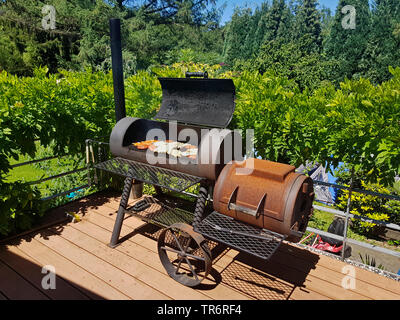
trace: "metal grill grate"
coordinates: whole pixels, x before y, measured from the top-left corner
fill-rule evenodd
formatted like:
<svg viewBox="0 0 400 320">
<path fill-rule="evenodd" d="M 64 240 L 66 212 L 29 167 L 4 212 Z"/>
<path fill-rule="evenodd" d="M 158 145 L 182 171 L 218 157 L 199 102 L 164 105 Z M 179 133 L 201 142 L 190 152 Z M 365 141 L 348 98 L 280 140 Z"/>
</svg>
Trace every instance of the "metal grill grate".
<svg viewBox="0 0 400 320">
<path fill-rule="evenodd" d="M 146 198 L 146 200 L 151 206 L 147 209 L 140 212 L 135 212 L 129 209 L 126 210 L 126 213 L 130 215 L 140 219 L 146 222 L 162 227 L 166 228 L 176 223 L 186 223 L 190 225 L 193 223 L 193 213 L 177 208 L 170 208 L 165 206 L 160 203 L 155 203 L 153 198 Z"/>
<path fill-rule="evenodd" d="M 103 170 L 126 177 L 132 178 L 142 182 L 158 186 L 172 191 L 181 192 L 185 191 L 190 187 L 202 181 L 203 178 L 190 175 L 141 163 L 134 161 L 121 158 L 117 158 L 95 165 L 96 168 Z"/>
<path fill-rule="evenodd" d="M 268 260 L 275 252 L 285 238 L 285 236 L 263 229 L 250 226 L 223 215 L 216 212 L 213 212 L 199 224 L 196 226 L 195 231 L 210 239 L 224 244 L 239 251 L 243 251 L 263 259 Z"/>
</svg>

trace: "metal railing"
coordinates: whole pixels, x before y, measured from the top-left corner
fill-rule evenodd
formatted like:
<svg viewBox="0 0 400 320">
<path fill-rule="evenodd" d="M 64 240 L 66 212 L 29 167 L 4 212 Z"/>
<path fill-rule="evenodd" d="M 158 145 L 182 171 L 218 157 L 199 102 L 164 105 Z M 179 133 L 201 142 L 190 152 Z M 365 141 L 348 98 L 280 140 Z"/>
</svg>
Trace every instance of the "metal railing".
<svg viewBox="0 0 400 320">
<path fill-rule="evenodd" d="M 97 162 L 100 161 L 102 155 L 106 152 L 101 148 L 108 145 L 108 143 L 103 142 L 96 140 L 89 139 L 85 141 L 86 147 L 86 166 L 81 168 L 76 169 L 40 179 L 35 181 L 28 182 L 27 184 L 31 186 L 38 185 L 50 181 L 82 172 L 87 171 L 87 179 L 88 183 L 80 186 L 75 187 L 65 191 L 60 192 L 56 194 L 45 197 L 40 200 L 47 201 L 62 197 L 78 191 L 87 189 L 98 183 L 98 179 L 96 173 L 93 180 L 90 175 L 90 171 L 92 168 L 91 164 L 96 162 L 97 157 Z M 68 155 L 62 156 L 51 156 L 33 160 L 23 162 L 11 165 L 11 169 L 27 166 L 34 164 L 38 164 L 46 161 L 50 161 L 55 159 L 59 159 L 67 157 Z M 95 155 L 93 144 L 97 144 L 97 155 Z M 36 139 L 36 142 L 41 141 Z"/>
<path fill-rule="evenodd" d="M 372 191 L 359 189 L 330 183 L 319 181 L 314 181 L 314 185 L 318 185 L 328 187 L 330 187 L 341 190 L 345 190 L 349 192 L 349 198 L 345 212 L 331 208 L 317 205 L 314 205 L 314 208 L 320 211 L 332 214 L 346 219 L 347 222 L 345 226 L 344 235 L 342 236 L 309 227 L 307 231 L 326 237 L 329 237 L 343 242 L 342 257 L 341 255 L 342 260 L 345 260 L 345 249 L 348 244 L 352 244 L 356 245 L 379 252 L 400 258 L 400 252 L 381 247 L 365 242 L 352 239 L 348 237 L 349 226 L 348 222 L 352 219 L 355 219 L 379 225 L 391 230 L 400 231 L 400 226 L 395 224 L 377 220 L 370 218 L 352 214 L 350 212 L 353 194 L 357 193 L 374 196 L 390 200 L 400 201 L 400 197 L 395 195 L 384 194 Z"/>
<path fill-rule="evenodd" d="M 94 162 L 95 158 L 93 148 L 91 145 L 90 148 L 86 147 L 86 166 L 81 168 L 76 169 L 65 172 L 48 177 L 43 178 L 35 181 L 27 182 L 27 184 L 31 186 L 38 185 L 42 184 L 42 183 L 69 176 L 81 172 L 88 171 L 88 183 L 80 186 L 74 187 L 68 190 L 60 192 L 56 194 L 45 197 L 40 200 L 47 201 L 62 197 L 73 193 L 78 191 L 87 189 L 93 186 L 90 176 L 89 153 L 91 157 L 90 159 Z M 11 169 L 27 166 L 34 164 L 38 164 L 44 162 L 67 157 L 68 155 L 62 156 L 51 156 L 39 159 L 32 160 L 19 163 L 11 165 Z M 93 140 L 86 140 L 86 146 L 91 143 L 95 142 L 99 144 L 99 151 L 101 147 L 101 146 L 106 144 Z M 95 182 L 97 185 L 97 178 Z"/>
</svg>

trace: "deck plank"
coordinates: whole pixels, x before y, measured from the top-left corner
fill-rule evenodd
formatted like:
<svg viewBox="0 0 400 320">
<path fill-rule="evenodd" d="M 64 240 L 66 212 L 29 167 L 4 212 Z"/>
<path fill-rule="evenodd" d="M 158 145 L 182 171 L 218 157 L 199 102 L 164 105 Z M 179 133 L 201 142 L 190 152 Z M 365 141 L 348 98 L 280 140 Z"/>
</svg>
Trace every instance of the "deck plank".
<svg viewBox="0 0 400 320">
<path fill-rule="evenodd" d="M 27 279 L 40 291 L 52 299 L 73 300 L 88 300 L 89 298 L 80 291 L 75 288 L 58 275 L 56 275 L 56 290 L 44 290 L 41 284 L 44 274 L 42 274 L 42 265 L 27 255 L 16 247 L 7 247 L 9 248 L 2 247 L 0 250 L 0 260 L 26 279 Z"/>
<path fill-rule="evenodd" d="M 342 288 L 341 284 L 344 277 L 343 268 L 346 264 L 331 258 L 311 253 L 309 251 L 289 245 L 283 245 L 270 260 L 280 266 L 280 262 L 285 261 L 285 263 L 282 267 L 286 271 L 284 275 L 280 273 L 280 277 L 285 277 L 285 275 L 298 274 L 298 271 L 302 272 L 306 272 L 309 278 L 307 282 L 308 286 L 307 290 L 315 295 L 320 296 L 320 298 L 327 297 L 339 299 L 398 299 L 400 294 L 367 283 L 358 278 L 355 290 L 347 290 Z M 129 234 L 129 227 L 133 228 L 130 232 L 141 226 L 144 223 L 133 218 L 129 217 L 125 219 L 122 236 Z M 109 203 L 104 208 L 93 210 L 106 218 L 115 219 L 116 212 L 114 208 L 110 208 Z M 326 263 L 326 259 L 334 260 L 336 264 L 335 268 L 327 268 L 317 263 L 322 257 Z M 309 264 L 310 256 L 317 257 L 318 261 L 314 267 L 304 269 L 304 264 Z M 388 281 L 393 286 L 397 286 L 397 283 L 381 276 L 373 274 L 373 276 L 378 276 L 378 284 L 381 277 Z M 107 225 L 110 230 L 112 226 L 113 222 L 101 220 L 102 226 Z M 316 286 L 321 286 L 323 282 L 326 289 L 322 290 Z M 276 271 L 282 270 L 279 266 Z M 228 254 L 233 254 L 234 250 Z M 366 271 L 359 268 L 357 270 Z M 289 254 L 294 251 L 297 253 Z"/>
<path fill-rule="evenodd" d="M 27 300 L 25 299 L 34 300 L 49 300 L 49 298 L 25 279 L 1 261 L 0 262 L 0 279 L 2 279 L 1 284 L 1 290 L 6 297 L 12 300 Z M 8 281 L 3 281 L 6 279 Z"/>
<path fill-rule="evenodd" d="M 278 252 L 273 256 L 268 264 L 272 266 L 276 265 L 278 266 L 282 265 L 282 261 L 288 267 L 295 269 L 292 273 L 295 274 L 299 274 L 303 273 L 308 275 L 308 277 L 315 277 L 342 288 L 342 281 L 346 274 L 342 273 L 344 267 L 349 265 L 342 262 L 335 260 L 335 262 L 339 262 L 340 268 L 334 269 L 336 270 L 329 269 L 319 264 L 320 256 L 318 256 L 318 261 L 310 268 L 310 252 L 303 250 L 305 249 L 296 248 L 286 244 L 283 244 Z M 366 282 L 357 277 L 357 271 L 356 273 L 356 286 L 354 290 L 350 290 L 359 295 L 372 299 L 386 300 L 399 299 L 399 295 Z M 252 265 L 260 269 L 263 269 L 263 261 L 259 259 L 248 256 L 241 259 L 243 263 L 252 262 Z M 297 257 L 302 254 L 307 254 L 309 257 L 306 259 Z M 294 250 L 297 252 L 292 254 L 287 254 L 287 250 Z M 233 258 L 232 251 L 226 255 Z M 287 271 L 286 276 L 292 274 Z M 240 256 L 237 250 L 235 254 Z M 377 277 L 381 278 L 388 279 L 381 276 Z M 285 275 L 279 275 L 283 278 Z"/>
<path fill-rule="evenodd" d="M 93 300 L 101 300 L 105 299 L 110 300 L 129 300 L 130 298 L 86 270 L 78 266 L 35 239 L 29 239 L 29 241 L 23 241 L 19 244 L 15 246 L 28 255 L 35 258 L 40 263 L 43 265 L 51 265 L 55 267 L 57 275 L 58 275 L 80 289 Z"/>
<path fill-rule="evenodd" d="M 234 258 L 226 256 L 219 260 L 217 264 L 234 265 L 231 269 L 236 268 L 240 270 L 244 270 L 243 268 L 255 269 L 257 274 L 263 274 L 266 278 L 271 277 L 287 284 L 291 284 L 294 287 L 298 287 L 303 288 L 307 291 L 315 293 L 319 295 L 329 297 L 327 298 L 341 300 L 345 299 L 356 300 L 369 300 L 369 298 L 360 294 L 345 289 L 340 286 L 331 283 L 309 274 L 300 272 L 284 262 L 277 263 L 272 261 L 265 263 L 253 257 L 240 253 Z M 307 296 L 305 293 L 300 299 L 308 300 Z"/>
<path fill-rule="evenodd" d="M 131 239 L 122 243 L 116 249 L 132 257 L 135 257 L 139 260 L 156 269 L 166 275 L 166 273 L 159 260 L 157 249 L 157 243 L 153 240 L 142 235 L 143 234 L 138 233 Z M 110 238 L 113 225 L 113 221 L 106 217 L 99 215 L 93 215 L 89 220 L 84 223 L 74 225 L 73 227 L 92 235 L 96 234 L 96 237 L 101 237 L 101 241 L 105 241 L 108 243 Z M 249 296 L 236 291 L 229 288 L 217 286 L 211 290 L 201 291 L 202 293 L 210 298 L 218 300 L 246 300 L 250 298 Z M 122 235 L 131 234 L 133 230 L 127 226 L 123 227 Z M 106 224 L 107 228 L 102 231 L 97 228 L 104 228 Z M 143 225 L 141 222 L 135 219 L 138 223 L 138 225 Z M 205 283 L 211 285 L 206 280 Z M 213 282 L 211 278 L 211 283 Z"/>
<path fill-rule="evenodd" d="M 400 290 L 397 294 L 381 287 L 380 280 L 384 279 L 389 281 L 389 279 L 383 277 L 375 274 L 370 274 L 371 278 L 376 278 L 375 281 L 376 284 L 372 285 L 369 281 L 365 281 L 365 276 L 360 275 L 362 269 L 354 267 L 355 273 L 355 288 L 350 291 L 357 293 L 372 299 L 385 300 L 399 299 Z M 335 267 L 329 267 L 325 264 L 321 264 L 319 260 L 326 258 L 333 260 L 332 258 L 324 257 L 319 256 L 318 262 L 313 269 L 309 270 L 309 276 L 313 276 L 325 281 L 341 287 L 343 279 L 346 275 L 343 268 L 348 266 L 347 264 L 340 261 L 335 260 Z M 288 254 L 283 251 L 279 251 L 271 260 L 272 263 L 278 263 L 283 261 L 297 270 L 301 271 L 305 271 L 305 264 L 308 264 L 304 260 L 293 254 Z"/>
<path fill-rule="evenodd" d="M 358 280 L 368 283 L 376 287 L 381 288 L 396 294 L 396 295 L 400 295 L 400 282 L 396 281 L 374 273 L 358 267 L 355 267 L 356 271 L 356 276 Z M 319 255 L 318 265 L 329 269 L 334 272 L 341 273 L 343 272 L 343 267 L 349 265 L 345 263 L 334 258 L 329 257 L 324 255 Z M 308 251 L 304 249 L 301 251 L 296 251 L 295 255 L 293 252 L 298 247 L 294 246 L 281 248 L 279 252 L 284 252 L 288 254 L 294 255 L 297 259 L 307 259 L 305 256 Z"/>
<path fill-rule="evenodd" d="M 61 236 L 68 241 L 79 244 L 80 247 L 121 270 L 127 273 L 133 277 L 160 291 L 164 294 L 176 300 L 209 300 L 210 298 L 205 295 L 179 284 L 168 276 L 117 250 L 114 250 L 109 247 L 103 242 L 97 240 L 98 234 L 93 234 L 94 238 L 88 235 L 71 225 L 71 227 L 65 228 Z M 78 224 L 82 227 L 85 227 L 90 222 L 85 222 Z M 154 254 L 151 258 L 153 259 L 158 258 Z M 134 252 L 135 256 L 138 252 Z"/>
<path fill-rule="evenodd" d="M 0 281 L 0 300 L 9 299 L 101 299 L 120 300 L 124 299 L 181 300 L 245 300 L 250 299 L 273 300 L 361 300 L 365 299 L 400 300 L 400 283 L 356 267 L 356 287 L 351 290 L 344 289 L 341 284 L 344 277 L 343 268 L 349 265 L 341 261 L 322 255 L 316 254 L 292 244 L 283 244 L 272 258 L 267 262 L 238 251 L 220 246 L 216 247 L 212 273 L 204 282 L 205 286 L 195 289 L 184 287 L 173 280 L 167 275 L 159 260 L 157 249 L 157 238 L 160 232 L 139 220 L 127 215 L 122 228 L 121 236 L 123 240 L 115 250 L 107 246 L 110 240 L 120 200 L 119 195 L 102 193 L 72 203 L 56 210 L 77 213 L 84 217 L 82 222 L 65 224 L 59 227 L 50 227 L 45 230 L 16 240 L 0 249 L 0 277 L 10 281 Z M 57 279 L 57 291 L 48 291 L 41 288 L 41 268 L 44 264 L 56 267 Z"/>
<path fill-rule="evenodd" d="M 86 270 L 90 270 L 90 272 L 127 296 L 134 300 L 148 299 L 155 300 L 170 300 L 171 298 L 152 288 L 146 284 L 136 279 L 131 277 L 126 273 L 119 269 L 107 263 L 103 260 L 88 252 L 79 247 L 79 244 L 74 244 L 47 230 L 46 234 L 48 239 L 38 238 L 37 240 L 81 267 Z"/>
<path fill-rule="evenodd" d="M 97 223 L 103 227 L 107 228 L 108 230 L 112 230 L 114 223 L 115 216 L 116 212 L 114 209 L 102 207 L 101 210 L 97 209 L 92 211 L 91 214 L 85 218 L 96 224 Z M 121 237 L 132 234 L 133 230 L 137 229 L 146 224 L 132 217 L 127 217 L 124 222 L 123 229 L 122 227 Z M 133 241 L 138 244 L 150 249 L 151 250 L 154 244 L 150 239 L 139 234 L 133 237 Z M 314 296 L 318 296 L 320 300 L 321 299 L 325 299 L 323 295 L 309 289 L 308 292 L 309 299 L 313 299 Z M 254 294 L 252 294 L 242 290 L 239 290 L 238 287 L 233 287 L 246 296 L 254 298 Z M 214 266 L 214 267 L 219 266 L 218 271 L 223 270 L 227 264 L 223 265 L 221 263 Z M 286 284 L 292 289 L 294 288 L 293 284 Z M 300 291 L 294 291 L 298 294 L 303 293 Z M 308 299 L 305 295 L 302 299 Z M 227 280 L 227 283 L 222 284 L 231 284 Z M 289 287 L 285 287 L 286 291 L 287 291 Z M 273 296 L 276 298 L 279 296 L 275 295 Z M 326 295 L 326 299 L 330 299 Z M 96 215 L 97 212 L 100 215 Z"/>
</svg>

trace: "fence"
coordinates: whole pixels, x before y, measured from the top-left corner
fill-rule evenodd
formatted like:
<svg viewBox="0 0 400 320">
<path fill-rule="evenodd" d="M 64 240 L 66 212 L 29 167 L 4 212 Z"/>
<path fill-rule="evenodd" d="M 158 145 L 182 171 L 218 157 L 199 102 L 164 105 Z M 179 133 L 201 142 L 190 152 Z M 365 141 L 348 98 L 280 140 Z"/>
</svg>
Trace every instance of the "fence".
<svg viewBox="0 0 400 320">
<path fill-rule="evenodd" d="M 383 194 L 371 191 L 354 188 L 352 186 L 348 187 L 330 183 L 319 181 L 314 181 L 314 184 L 333 188 L 341 190 L 345 190 L 349 191 L 349 200 L 347 204 L 346 212 L 317 205 L 313 205 L 315 209 L 345 218 L 346 223 L 345 226 L 344 235 L 341 236 L 312 228 L 308 228 L 307 231 L 338 240 L 343 241 L 342 259 L 345 259 L 344 255 L 347 244 L 353 244 L 387 254 L 400 258 L 400 252 L 399 252 L 376 246 L 363 242 L 348 238 L 349 219 L 357 219 L 366 222 L 368 222 L 385 227 L 392 230 L 400 231 L 400 226 L 398 225 L 377 220 L 352 214 L 350 212 L 352 201 L 352 197 L 354 193 L 358 193 L 396 201 L 400 201 L 400 197 L 395 195 Z"/>
<path fill-rule="evenodd" d="M 69 176 L 76 173 L 87 171 L 87 177 L 88 183 L 80 186 L 77 186 L 73 188 L 41 199 L 43 201 L 47 201 L 62 197 L 70 194 L 80 190 L 84 190 L 89 188 L 94 185 L 98 183 L 96 175 L 94 181 L 93 180 L 90 175 L 90 165 L 91 161 L 95 163 L 95 156 L 98 162 L 104 151 L 101 150 L 101 146 L 108 145 L 105 143 L 93 140 L 86 140 L 86 166 L 84 167 L 62 173 L 27 183 L 31 186 L 38 185 L 43 183 L 64 177 Z M 45 157 L 45 158 L 28 161 L 12 165 L 11 169 L 40 163 L 51 160 L 63 158 L 63 157 L 58 156 Z M 93 143 L 98 143 L 98 151 L 96 157 L 93 148 Z"/>
</svg>

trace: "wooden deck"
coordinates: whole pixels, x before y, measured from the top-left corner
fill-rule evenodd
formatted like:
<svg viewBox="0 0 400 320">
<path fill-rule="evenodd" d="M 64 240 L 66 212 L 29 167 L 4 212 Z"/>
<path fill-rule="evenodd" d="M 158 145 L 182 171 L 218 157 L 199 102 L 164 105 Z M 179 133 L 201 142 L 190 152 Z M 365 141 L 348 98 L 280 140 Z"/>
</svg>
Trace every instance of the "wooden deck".
<svg viewBox="0 0 400 320">
<path fill-rule="evenodd" d="M 326 256 L 319 255 L 284 243 L 270 261 L 266 263 L 242 253 L 219 246 L 213 249 L 214 260 L 212 273 L 200 288 L 192 289 L 182 286 L 170 278 L 163 269 L 158 257 L 156 240 L 159 230 L 131 217 L 125 220 L 122 232 L 124 240 L 118 248 L 112 249 L 107 246 L 110 239 L 119 200 L 116 196 L 96 195 L 59 209 L 66 212 L 76 212 L 84 217 L 80 223 L 67 223 L 46 229 L 9 242 L 0 246 L 0 299 L 102 299 L 123 300 L 127 299 L 140 300 L 246 300 L 250 299 L 269 300 L 331 300 L 400 299 L 400 283 L 359 268 L 355 268 L 355 288 L 347 290 L 342 287 L 346 264 Z M 49 265 L 55 267 L 56 275 L 56 290 L 44 290 L 41 285 L 43 277 L 42 268 Z"/>
</svg>

